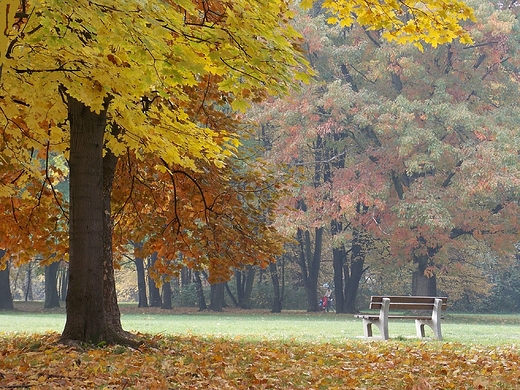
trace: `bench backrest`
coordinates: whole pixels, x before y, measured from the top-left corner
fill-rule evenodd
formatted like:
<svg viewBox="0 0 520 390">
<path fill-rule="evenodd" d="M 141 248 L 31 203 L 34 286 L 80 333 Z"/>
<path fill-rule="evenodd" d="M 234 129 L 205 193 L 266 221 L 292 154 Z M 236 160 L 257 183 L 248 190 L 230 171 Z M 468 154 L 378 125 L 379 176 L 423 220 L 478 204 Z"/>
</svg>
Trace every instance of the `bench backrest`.
<svg viewBox="0 0 520 390">
<path fill-rule="evenodd" d="M 390 298 L 390 303 L 389 310 L 432 310 L 436 299 L 441 299 L 442 301 L 441 310 L 446 310 L 447 306 L 447 297 L 438 297 L 416 296 L 371 296 L 370 309 L 374 309 L 378 310 L 381 309 L 382 302 L 383 298 Z"/>
</svg>

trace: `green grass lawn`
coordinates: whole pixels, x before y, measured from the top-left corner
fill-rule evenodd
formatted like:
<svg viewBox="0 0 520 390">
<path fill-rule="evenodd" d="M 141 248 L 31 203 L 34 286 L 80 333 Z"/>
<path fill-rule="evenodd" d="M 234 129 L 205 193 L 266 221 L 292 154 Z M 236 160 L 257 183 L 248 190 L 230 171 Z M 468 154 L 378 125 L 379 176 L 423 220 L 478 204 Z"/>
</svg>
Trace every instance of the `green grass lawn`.
<svg viewBox="0 0 520 390">
<path fill-rule="evenodd" d="M 184 335 L 190 334 L 200 336 L 253 340 L 267 340 L 340 343 L 350 339 L 359 340 L 363 334 L 362 322 L 351 315 L 327 313 L 284 312 L 280 314 L 272 314 L 267 311 L 263 312 L 233 311 L 220 313 L 204 312 L 182 312 L 175 310 L 139 309 L 132 305 L 122 305 L 122 323 L 124 328 L 129 331 L 149 334 Z M 516 344 L 520 342 L 520 315 L 476 315 L 448 313 L 442 324 L 442 330 L 445 342 L 454 342 L 489 345 Z M 44 333 L 49 331 L 62 332 L 65 322 L 64 309 L 37 310 L 43 306 L 42 302 L 26 303 L 20 302 L 15 304 L 18 310 L 12 312 L 0 311 L 0 333 Z M 401 340 L 415 337 L 415 323 L 410 320 L 396 320 L 390 322 L 389 330 L 391 338 Z M 431 329 L 427 328 L 427 336 L 433 336 Z"/>
</svg>

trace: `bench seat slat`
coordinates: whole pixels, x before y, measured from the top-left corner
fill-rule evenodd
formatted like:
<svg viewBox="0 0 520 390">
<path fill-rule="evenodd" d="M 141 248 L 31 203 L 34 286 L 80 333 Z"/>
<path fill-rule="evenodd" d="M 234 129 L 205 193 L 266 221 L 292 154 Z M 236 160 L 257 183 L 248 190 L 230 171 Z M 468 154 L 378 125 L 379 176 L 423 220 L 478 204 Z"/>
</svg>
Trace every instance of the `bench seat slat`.
<svg viewBox="0 0 520 390">
<path fill-rule="evenodd" d="M 389 315 L 388 318 L 391 319 L 412 319 L 427 320 L 431 319 L 431 316 L 420 316 L 400 315 Z M 369 319 L 373 320 L 379 318 L 379 315 L 355 315 L 356 318 Z"/>
<path fill-rule="evenodd" d="M 421 303 L 412 303 L 414 302 L 406 303 L 394 303 L 393 304 L 391 300 L 389 309 L 392 310 L 432 310 L 434 303 L 429 304 Z M 380 310 L 382 304 L 380 303 L 370 303 L 370 309 Z M 440 310 L 446 310 L 447 306 L 443 304 Z"/>
<path fill-rule="evenodd" d="M 424 303 L 434 303 L 435 299 L 440 299 L 443 301 L 443 305 L 447 303 L 447 297 L 440 297 L 418 296 L 371 296 L 371 302 L 382 302 L 382 298 L 390 298 L 391 302 L 400 303 L 407 302 Z"/>
</svg>

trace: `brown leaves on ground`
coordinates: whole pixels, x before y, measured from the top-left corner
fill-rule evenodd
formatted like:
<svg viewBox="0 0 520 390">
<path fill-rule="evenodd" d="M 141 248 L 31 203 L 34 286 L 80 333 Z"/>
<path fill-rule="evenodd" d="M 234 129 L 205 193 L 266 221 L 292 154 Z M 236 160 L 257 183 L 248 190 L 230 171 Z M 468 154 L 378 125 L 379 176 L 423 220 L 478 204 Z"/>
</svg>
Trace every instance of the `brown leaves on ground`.
<svg viewBox="0 0 520 390">
<path fill-rule="evenodd" d="M 54 389 L 58 388 L 81 389 L 99 388 L 116 389 L 326 389 L 513 389 L 520 388 L 520 353 L 514 346 L 486 347 L 467 346 L 460 344 L 389 341 L 381 342 L 347 341 L 343 344 L 331 344 L 265 341 L 253 342 L 239 339 L 233 340 L 219 338 L 147 336 L 146 344 L 139 349 L 116 346 L 78 350 L 58 344 L 59 335 L 54 333 L 43 335 L 17 335 L 5 334 L 0 336 L 0 388 Z"/>
</svg>

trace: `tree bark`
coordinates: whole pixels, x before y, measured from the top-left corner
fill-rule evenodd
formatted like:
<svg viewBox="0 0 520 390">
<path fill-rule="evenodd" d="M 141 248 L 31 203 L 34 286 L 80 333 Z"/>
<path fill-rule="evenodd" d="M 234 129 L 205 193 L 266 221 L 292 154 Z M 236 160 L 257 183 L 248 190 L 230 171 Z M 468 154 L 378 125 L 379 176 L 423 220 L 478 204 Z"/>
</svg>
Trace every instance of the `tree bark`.
<svg viewBox="0 0 520 390">
<path fill-rule="evenodd" d="M 192 270 L 189 268 L 185 266 L 182 267 L 180 275 L 181 286 L 185 286 L 190 284 L 192 279 Z"/>
<path fill-rule="evenodd" d="M 420 255 L 418 256 L 414 256 L 414 262 L 417 263 L 417 270 L 413 272 L 412 279 L 412 295 L 417 296 L 436 296 L 438 295 L 437 291 L 436 274 L 429 275 L 425 275 L 426 268 L 431 265 L 429 257 L 424 255 Z"/>
<path fill-rule="evenodd" d="M 57 285 L 57 278 L 60 261 L 45 266 L 45 294 L 44 307 L 45 309 L 56 308 L 60 308 L 60 302 L 58 290 Z"/>
<path fill-rule="evenodd" d="M 209 307 L 210 310 L 220 312 L 223 310 L 224 303 L 225 283 L 217 283 L 211 285 L 211 299 Z"/>
<path fill-rule="evenodd" d="M 8 261 L 4 270 L 0 270 L 0 310 L 14 310 L 13 297 L 10 288 L 9 265 Z M 6 251 L 0 248 L 0 259 L 5 255 Z"/>
<path fill-rule="evenodd" d="M 26 281 L 24 298 L 25 302 L 29 301 L 33 301 L 32 280 L 32 261 L 25 265 L 27 266 L 26 273 Z"/>
<path fill-rule="evenodd" d="M 124 331 L 120 319 L 121 315 L 120 310 L 118 305 L 114 271 L 112 239 L 113 233 L 113 225 L 111 207 L 111 196 L 116 167 L 118 159 L 110 150 L 106 150 L 105 155 L 102 160 L 103 171 L 103 270 L 104 279 L 103 288 L 103 297 L 104 311 L 108 325 L 111 331 L 115 332 L 119 335 L 126 337 L 132 337 L 130 333 Z M 112 135 L 117 136 L 120 131 L 118 125 L 112 124 L 111 129 Z"/>
<path fill-rule="evenodd" d="M 137 278 L 138 288 L 138 307 L 148 307 L 148 304 L 146 288 L 146 282 L 144 264 L 143 259 L 139 257 L 135 257 L 134 261 L 136 265 Z"/>
<path fill-rule="evenodd" d="M 104 207 L 103 196 L 103 138 L 106 125 L 106 108 L 99 113 L 93 112 L 83 103 L 70 96 L 68 96 L 68 108 L 70 127 L 70 155 L 69 162 L 70 174 L 69 263 L 69 281 L 66 305 L 67 315 L 65 327 L 61 337 L 63 341 L 79 341 L 97 344 L 103 341 L 109 341 L 109 333 L 104 308 L 104 281 L 103 218 Z"/>
<path fill-rule="evenodd" d="M 202 284 L 202 282 L 199 271 L 195 271 L 194 274 L 195 281 L 198 300 L 199 311 L 202 311 L 207 310 L 207 306 L 204 295 Z"/>
<path fill-rule="evenodd" d="M 345 313 L 357 313 L 356 304 L 356 300 L 359 289 L 360 280 L 365 270 L 364 268 L 364 264 L 366 256 L 366 250 L 370 243 L 371 237 L 364 229 L 358 228 L 353 230 L 353 239 L 350 260 L 350 275 L 347 269 L 345 273 L 345 303 L 344 308 Z M 360 210 L 358 206 L 358 212 Z"/>
<path fill-rule="evenodd" d="M 297 237 L 299 244 L 299 263 L 303 278 L 307 297 L 307 312 L 316 312 L 320 310 L 319 306 L 318 297 L 317 285 L 321 259 L 321 255 L 323 236 L 323 228 L 316 228 L 315 231 L 314 244 L 314 248 L 312 248 L 311 239 L 309 231 L 304 231 L 298 228 Z"/>
<path fill-rule="evenodd" d="M 282 309 L 283 297 L 283 264 L 282 267 L 282 277 L 279 276 L 278 267 L 277 263 L 273 262 L 269 264 L 269 269 L 271 277 L 273 288 L 274 294 L 271 312 L 274 313 L 281 313 Z M 280 278 L 282 282 L 282 286 L 280 286 Z"/>
<path fill-rule="evenodd" d="M 254 284 L 254 280 L 255 270 L 253 266 L 247 265 L 245 273 L 241 271 L 237 270 L 235 273 L 237 285 L 238 306 L 243 309 L 251 309 L 251 297 L 252 289 Z"/>
<path fill-rule="evenodd" d="M 168 280 L 163 280 L 162 291 L 162 301 L 161 308 L 164 309 L 171 309 L 173 308 L 172 303 L 172 293 L 171 282 Z"/>
<path fill-rule="evenodd" d="M 345 313 L 357 313 L 356 304 L 356 300 L 359 289 L 359 283 L 364 271 L 365 257 L 364 253 L 360 255 L 356 255 L 353 253 L 351 258 L 350 267 L 350 275 L 348 281 L 345 286 Z"/>
<path fill-rule="evenodd" d="M 344 285 L 343 274 L 344 266 L 349 267 L 346 264 L 346 253 L 345 248 L 342 244 L 340 248 L 333 248 L 333 263 L 334 285 L 334 297 L 336 301 L 336 313 L 345 313 Z"/>
<path fill-rule="evenodd" d="M 60 293 L 60 297 L 62 301 L 65 301 L 67 296 L 68 283 L 69 277 L 69 270 L 68 263 L 64 262 L 62 263 L 66 265 L 62 270 L 59 277 L 60 281 L 60 290 L 59 288 Z"/>
<path fill-rule="evenodd" d="M 149 306 L 152 307 L 161 307 L 162 303 L 160 293 L 160 291 L 155 282 L 150 276 L 148 276 L 149 298 L 150 299 Z M 157 253 L 153 253 L 150 257 L 148 263 L 148 268 L 152 268 L 155 263 L 157 259 Z"/>
</svg>

